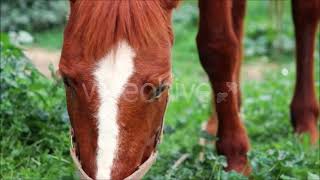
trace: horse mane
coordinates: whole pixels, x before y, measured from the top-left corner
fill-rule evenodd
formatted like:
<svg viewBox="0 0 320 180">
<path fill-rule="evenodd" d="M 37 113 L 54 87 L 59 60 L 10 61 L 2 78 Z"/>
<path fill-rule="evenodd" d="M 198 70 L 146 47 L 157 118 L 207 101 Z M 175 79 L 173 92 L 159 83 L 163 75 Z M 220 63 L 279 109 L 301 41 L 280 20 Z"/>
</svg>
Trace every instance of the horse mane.
<svg viewBox="0 0 320 180">
<path fill-rule="evenodd" d="M 100 0 L 96 1 L 90 0 L 79 0 L 72 3 L 71 12 L 68 26 L 70 26 L 71 39 L 78 38 L 82 44 L 82 50 L 86 57 L 98 59 L 102 57 L 119 42 L 125 40 L 134 48 L 168 47 L 172 45 L 173 38 L 169 13 L 162 5 L 162 1 L 154 0 Z"/>
</svg>

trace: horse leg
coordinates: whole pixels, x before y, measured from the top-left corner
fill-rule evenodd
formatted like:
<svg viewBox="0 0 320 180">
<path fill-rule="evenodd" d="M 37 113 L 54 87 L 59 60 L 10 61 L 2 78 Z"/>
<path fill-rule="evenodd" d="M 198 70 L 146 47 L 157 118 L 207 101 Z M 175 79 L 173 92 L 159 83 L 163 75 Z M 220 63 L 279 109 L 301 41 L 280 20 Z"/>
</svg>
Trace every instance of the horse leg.
<svg viewBox="0 0 320 180">
<path fill-rule="evenodd" d="M 311 137 L 311 142 L 316 144 L 318 137 L 317 120 L 319 113 L 319 105 L 316 97 L 314 81 L 314 69 L 313 71 L 314 59 L 315 37 L 318 23 L 320 18 L 320 2 L 317 0 L 310 0 L 306 1 L 302 0 L 292 0 L 292 11 L 295 30 L 296 45 L 297 71 L 297 75 L 295 89 L 293 99 L 291 103 L 291 121 L 294 128 L 295 132 L 299 134 L 304 133 L 309 133 Z"/>
<path fill-rule="evenodd" d="M 232 14 L 233 28 L 238 40 L 239 45 L 237 58 L 238 58 L 236 66 L 236 73 L 235 73 L 237 85 L 238 106 L 240 112 L 241 104 L 241 93 L 240 78 L 241 64 L 243 56 L 243 47 L 242 43 L 243 37 L 243 31 L 244 19 L 246 7 L 246 0 L 233 0 L 232 9 Z"/>
<path fill-rule="evenodd" d="M 200 22 L 199 31 L 197 37 L 197 44 L 201 63 L 208 76 L 212 86 L 215 100 L 214 102 L 219 121 L 217 134 L 219 139 L 216 143 L 217 151 L 220 155 L 225 155 L 228 163 L 226 170 L 233 170 L 246 175 L 250 173 L 250 167 L 248 167 L 247 153 L 249 149 L 249 142 L 246 131 L 240 119 L 238 109 L 238 104 L 237 89 L 232 88 L 234 83 L 236 83 L 236 67 L 238 59 L 237 57 L 240 44 L 233 29 L 232 20 L 232 1 L 217 1 L 199 0 L 200 16 Z"/>
<path fill-rule="evenodd" d="M 245 13 L 246 5 L 246 0 L 233 0 L 232 9 L 232 16 L 233 28 L 238 41 L 240 45 L 238 47 L 239 52 L 238 53 L 236 62 L 236 67 L 235 78 L 237 83 L 235 84 L 237 89 L 238 107 L 239 112 L 240 112 L 241 102 L 241 94 L 240 77 L 241 65 L 243 54 L 242 46 L 243 34 L 243 25 Z M 216 111 L 213 111 L 213 112 L 211 116 L 206 125 L 205 129 L 208 133 L 212 135 L 216 135 L 217 134 L 218 122 Z M 214 102 L 214 97 L 212 101 L 213 103 L 212 107 L 215 107 Z"/>
</svg>

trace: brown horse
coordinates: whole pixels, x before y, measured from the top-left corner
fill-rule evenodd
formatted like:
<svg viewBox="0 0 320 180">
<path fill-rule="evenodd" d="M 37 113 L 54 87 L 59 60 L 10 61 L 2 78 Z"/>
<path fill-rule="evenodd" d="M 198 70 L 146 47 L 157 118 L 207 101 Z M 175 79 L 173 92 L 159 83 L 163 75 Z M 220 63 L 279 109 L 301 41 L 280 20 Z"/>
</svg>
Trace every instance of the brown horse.
<svg viewBox="0 0 320 180">
<path fill-rule="evenodd" d="M 74 159 L 85 178 L 100 179 L 132 179 L 141 178 L 153 162 L 157 145 L 162 131 L 162 123 L 168 96 L 168 88 L 171 83 L 171 50 L 173 43 L 173 35 L 171 21 L 172 11 L 179 2 L 175 0 L 124 0 L 108 1 L 70 0 L 71 12 L 64 34 L 64 43 L 59 68 L 65 82 L 68 110 L 73 131 L 73 140 L 74 148 L 72 152 Z M 241 100 L 239 87 L 234 91 L 230 91 L 230 85 L 239 84 L 239 76 L 242 53 L 243 22 L 246 4 L 245 0 L 199 0 L 200 16 L 200 23 L 197 43 L 201 64 L 209 77 L 215 100 L 220 93 L 229 93 L 227 99 L 221 102 L 212 100 L 217 116 L 213 115 L 209 120 L 206 128 L 209 133 L 218 135 L 219 139 L 216 143 L 218 153 L 226 156 L 228 165 L 225 170 L 234 170 L 247 175 L 251 171 L 247 156 L 249 145 L 248 137 L 239 115 Z M 319 106 L 316 98 L 313 74 L 313 57 L 316 31 L 320 16 L 320 0 L 292 0 L 292 8 L 295 30 L 297 54 L 297 78 L 294 96 L 291 105 L 291 112 L 292 124 L 296 133 L 309 133 L 314 144 L 318 138 L 317 121 Z"/>
</svg>

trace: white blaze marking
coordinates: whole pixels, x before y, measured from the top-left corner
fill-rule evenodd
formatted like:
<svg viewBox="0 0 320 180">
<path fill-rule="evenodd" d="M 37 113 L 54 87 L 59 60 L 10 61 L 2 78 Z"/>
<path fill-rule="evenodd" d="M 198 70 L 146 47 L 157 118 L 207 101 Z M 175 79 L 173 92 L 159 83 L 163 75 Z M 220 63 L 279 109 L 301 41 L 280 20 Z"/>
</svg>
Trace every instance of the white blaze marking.
<svg viewBox="0 0 320 180">
<path fill-rule="evenodd" d="M 97 143 L 98 147 L 97 152 L 97 170 L 96 179 L 111 179 L 111 171 L 114 158 L 115 160 L 118 143 L 119 130 L 117 122 L 118 114 L 118 105 L 119 99 L 129 79 L 134 72 L 134 58 L 135 54 L 131 47 L 125 42 L 120 42 L 117 51 L 112 51 L 100 60 L 94 74 L 98 89 L 97 88 L 99 99 L 99 107 L 97 115 L 98 138 Z"/>
</svg>

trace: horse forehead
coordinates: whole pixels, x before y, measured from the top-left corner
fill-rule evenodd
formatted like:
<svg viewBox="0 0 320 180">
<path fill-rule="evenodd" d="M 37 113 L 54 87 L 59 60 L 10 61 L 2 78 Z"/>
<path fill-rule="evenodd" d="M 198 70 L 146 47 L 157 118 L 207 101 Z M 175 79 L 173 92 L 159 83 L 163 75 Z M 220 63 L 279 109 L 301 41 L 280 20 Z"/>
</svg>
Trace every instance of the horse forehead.
<svg viewBox="0 0 320 180">
<path fill-rule="evenodd" d="M 134 63 L 135 53 L 131 46 L 129 45 L 125 42 L 121 42 L 121 43 L 102 58 L 98 61 L 95 69 L 94 74 L 95 77 L 97 82 L 104 81 L 102 82 L 116 85 L 119 84 L 118 82 L 122 81 L 126 79 L 127 74 L 131 74 L 134 68 Z"/>
</svg>

